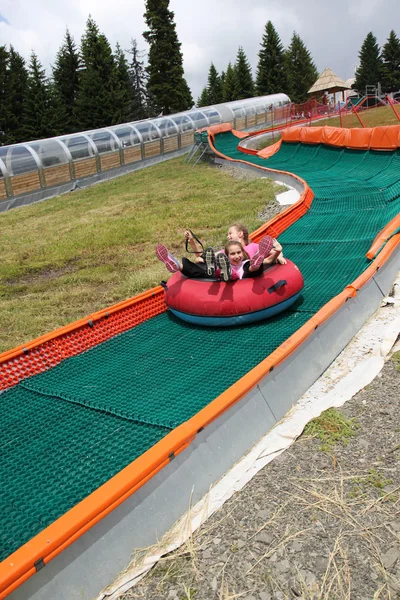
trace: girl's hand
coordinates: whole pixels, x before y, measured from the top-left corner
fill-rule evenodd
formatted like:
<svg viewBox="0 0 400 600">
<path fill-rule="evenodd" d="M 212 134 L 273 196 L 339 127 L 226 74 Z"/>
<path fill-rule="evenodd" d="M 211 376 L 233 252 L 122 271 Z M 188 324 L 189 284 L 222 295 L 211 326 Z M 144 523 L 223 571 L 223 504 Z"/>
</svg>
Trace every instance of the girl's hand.
<svg viewBox="0 0 400 600">
<path fill-rule="evenodd" d="M 192 235 L 191 231 L 187 230 L 185 230 L 184 235 L 185 240 L 191 240 L 193 239 L 193 235 Z"/>
<path fill-rule="evenodd" d="M 275 239 L 273 239 L 273 243 L 272 250 L 273 250 L 277 251 L 282 252 L 282 247 L 280 243 Z"/>
<path fill-rule="evenodd" d="M 282 253 L 280 253 L 276 260 L 277 262 L 278 263 L 284 265 L 282 264 L 287 264 L 287 262 L 285 258 L 284 258 Z"/>
</svg>

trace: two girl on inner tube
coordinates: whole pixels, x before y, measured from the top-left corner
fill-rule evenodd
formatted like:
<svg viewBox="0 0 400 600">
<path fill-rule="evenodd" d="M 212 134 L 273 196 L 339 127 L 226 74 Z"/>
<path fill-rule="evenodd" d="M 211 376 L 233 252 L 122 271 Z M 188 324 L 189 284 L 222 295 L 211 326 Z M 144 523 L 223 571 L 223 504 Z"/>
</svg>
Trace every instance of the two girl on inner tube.
<svg viewBox="0 0 400 600">
<path fill-rule="evenodd" d="M 185 238 L 190 244 L 193 251 L 197 256 L 195 263 L 184 257 L 181 263 L 176 257 L 172 255 L 164 245 L 160 244 L 156 247 L 156 255 L 165 265 L 168 271 L 172 273 L 179 271 L 185 276 L 194 279 L 204 278 L 221 280 L 225 282 L 252 277 L 257 277 L 262 275 L 264 267 L 278 262 L 285 264 L 286 262 L 282 254 L 282 247 L 277 241 L 269 236 L 264 236 L 258 245 L 249 241 L 247 228 L 240 224 L 236 224 L 231 226 L 228 232 L 228 241 L 224 249 L 216 255 L 212 247 L 207 247 L 204 253 L 200 252 L 193 235 L 189 230 L 185 231 Z"/>
</svg>

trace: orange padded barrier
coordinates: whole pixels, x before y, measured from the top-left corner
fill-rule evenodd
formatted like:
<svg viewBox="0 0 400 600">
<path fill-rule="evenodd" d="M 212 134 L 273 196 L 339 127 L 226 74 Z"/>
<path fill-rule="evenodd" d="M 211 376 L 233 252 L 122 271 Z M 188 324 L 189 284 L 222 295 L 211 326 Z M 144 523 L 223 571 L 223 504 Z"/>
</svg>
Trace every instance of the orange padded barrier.
<svg viewBox="0 0 400 600">
<path fill-rule="evenodd" d="M 372 128 L 370 140 L 370 148 L 378 150 L 392 150 L 396 149 L 399 145 L 400 127 L 397 125 L 390 126 L 384 126 L 380 127 Z"/>
<path fill-rule="evenodd" d="M 313 144 L 317 144 L 321 143 L 321 139 L 323 127 L 304 127 L 300 129 L 300 137 L 299 141 L 303 143 Z"/>
<path fill-rule="evenodd" d="M 392 235 L 400 228 L 400 212 L 378 233 L 366 255 L 367 258 L 372 260 L 381 247 L 390 237 Z"/>
<path fill-rule="evenodd" d="M 232 129 L 232 134 L 236 136 L 236 137 L 240 139 L 248 137 L 248 133 L 243 131 L 240 131 Z"/>
<path fill-rule="evenodd" d="M 371 132 L 371 128 L 354 128 L 350 129 L 350 136 L 347 143 L 347 147 L 351 149 L 360 149 L 365 150 L 369 149 L 370 145 Z"/>
<path fill-rule="evenodd" d="M 0 391 L 18 384 L 23 379 L 47 370 L 67 358 L 78 354 L 88 349 L 161 313 L 166 310 L 163 288 L 159 286 L 133 298 L 97 312 L 85 318 L 40 337 L 26 344 L 9 351 L 0 354 Z"/>
<path fill-rule="evenodd" d="M 281 145 L 281 140 L 279 140 L 279 141 L 255 153 L 259 156 L 266 159 L 273 155 L 274 154 L 278 151 Z"/>
<path fill-rule="evenodd" d="M 289 142 L 299 142 L 300 140 L 300 133 L 302 128 L 300 127 L 289 127 L 291 128 L 284 129 L 282 132 L 281 137 L 282 141 Z"/>
<path fill-rule="evenodd" d="M 203 131 L 208 130 L 209 134 L 213 135 L 217 135 L 218 133 L 222 133 L 232 131 L 232 124 L 230 123 L 223 123 L 219 125 L 215 125 L 208 127 L 206 127 L 198 131 Z M 248 133 L 243 133 L 245 134 L 240 137 L 246 137 Z M 233 132 L 235 136 L 237 132 Z"/>
<path fill-rule="evenodd" d="M 325 126 L 322 128 L 321 143 L 328 145 L 340 147 L 346 146 L 350 135 L 349 129 L 329 126 Z"/>
<path fill-rule="evenodd" d="M 293 142 L 312 143 L 317 144 L 321 143 L 338 147 L 346 147 L 352 149 L 369 150 L 367 149 L 386 150 L 393 150 L 400 147 L 400 125 L 393 125 L 391 126 L 382 126 L 371 128 L 355 128 L 347 129 L 328 126 L 320 127 L 294 127 L 288 128 L 282 131 L 282 141 L 289 142 Z"/>
</svg>

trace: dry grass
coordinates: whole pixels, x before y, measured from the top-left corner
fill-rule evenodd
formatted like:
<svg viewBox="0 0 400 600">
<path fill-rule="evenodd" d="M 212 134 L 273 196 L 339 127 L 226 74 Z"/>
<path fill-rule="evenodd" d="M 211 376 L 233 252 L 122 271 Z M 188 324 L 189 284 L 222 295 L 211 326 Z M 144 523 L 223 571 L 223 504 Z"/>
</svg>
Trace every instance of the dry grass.
<svg viewBox="0 0 400 600">
<path fill-rule="evenodd" d="M 365 127 L 371 127 L 387 125 L 399 125 L 400 122 L 392 108 L 389 106 L 385 106 L 367 109 L 360 109 L 359 114 L 362 122 L 364 123 Z M 360 121 L 355 114 L 342 114 L 342 126 L 348 128 L 358 128 L 362 127 Z M 340 117 L 331 117 L 331 118 L 320 120 L 313 123 L 312 126 L 319 126 L 328 125 L 336 127 L 340 127 L 341 125 Z M 397 114 L 400 114 L 400 105 L 396 105 Z"/>
<path fill-rule="evenodd" d="M 220 557 L 205 561 L 201 553 L 208 548 L 213 549 L 212 539 L 214 531 L 220 536 L 221 519 L 192 535 L 189 544 L 164 558 L 137 587 L 126 593 L 123 599 L 144 598 L 160 599 L 168 597 L 169 589 L 178 590 L 178 600 L 189 598 L 204 599 L 214 597 L 220 600 L 229 600 L 253 595 L 257 598 L 260 591 L 276 594 L 282 600 L 351 600 L 363 597 L 362 585 L 366 585 L 365 600 L 396 600 L 400 591 L 400 586 L 385 555 L 386 550 L 400 541 L 398 535 L 388 524 L 400 514 L 399 486 L 387 494 L 373 482 L 369 471 L 356 473 L 343 472 L 337 464 L 328 474 L 313 478 L 292 477 L 281 492 L 286 495 L 286 501 L 281 503 L 264 524 L 248 536 L 244 545 L 230 550 L 228 558 L 222 563 Z M 310 581 L 310 573 L 307 568 L 298 566 L 288 574 L 285 584 L 275 567 L 277 561 L 286 559 L 295 566 L 292 544 L 296 540 L 301 541 L 304 550 L 299 557 L 311 560 L 313 547 L 324 558 L 325 567 L 319 576 Z M 262 531 L 272 532 L 273 538 L 266 551 L 260 551 L 256 536 Z M 235 498 L 230 502 L 229 513 L 222 519 L 235 519 Z M 276 500 L 272 492 L 265 499 L 266 506 Z M 354 495 L 354 488 L 361 485 L 362 493 Z M 358 548 L 362 548 L 362 564 L 360 560 Z M 373 577 L 366 581 L 372 571 Z"/>
</svg>

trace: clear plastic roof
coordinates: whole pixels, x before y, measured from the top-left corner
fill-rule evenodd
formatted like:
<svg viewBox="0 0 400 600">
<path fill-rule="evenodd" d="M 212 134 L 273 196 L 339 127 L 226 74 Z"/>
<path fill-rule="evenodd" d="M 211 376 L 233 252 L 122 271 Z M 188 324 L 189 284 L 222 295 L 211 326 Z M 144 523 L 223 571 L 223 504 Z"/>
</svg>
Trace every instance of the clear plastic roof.
<svg viewBox="0 0 400 600">
<path fill-rule="evenodd" d="M 112 126 L 105 128 L 19 144 L 0 147 L 0 178 L 3 174 L 12 176 L 53 166 L 67 164 L 71 161 L 77 161 L 106 153 L 115 152 L 125 148 L 141 144 L 157 141 L 163 138 L 194 131 L 204 127 L 271 110 L 272 106 L 277 107 L 290 103 L 290 99 L 284 93 L 259 97 L 199 108 L 194 107 L 188 111 L 166 116 Z"/>
<path fill-rule="evenodd" d="M 122 147 L 128 147 L 140 144 L 141 142 L 141 138 L 139 133 L 131 124 L 126 124 L 110 127 L 110 130 L 117 136 L 121 143 Z"/>
</svg>

